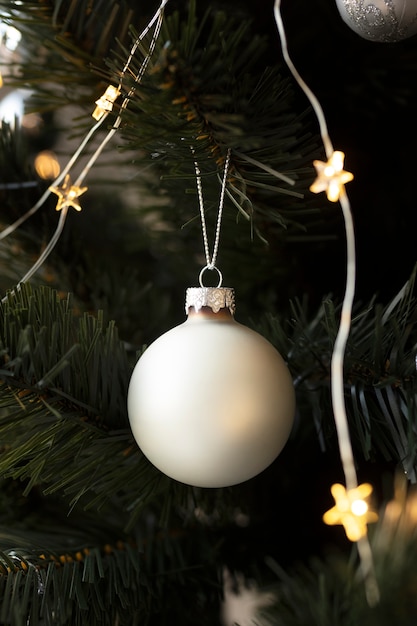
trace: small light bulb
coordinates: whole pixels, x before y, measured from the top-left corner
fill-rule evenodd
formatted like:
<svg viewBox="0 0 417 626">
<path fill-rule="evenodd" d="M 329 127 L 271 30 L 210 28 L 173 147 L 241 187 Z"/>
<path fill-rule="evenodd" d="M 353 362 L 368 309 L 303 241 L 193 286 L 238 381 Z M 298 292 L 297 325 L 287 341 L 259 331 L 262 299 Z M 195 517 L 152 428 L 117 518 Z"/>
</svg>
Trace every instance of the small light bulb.
<svg viewBox="0 0 417 626">
<path fill-rule="evenodd" d="M 365 515 L 367 512 L 369 507 L 365 501 L 358 499 L 360 500 L 356 500 L 351 503 L 351 510 L 354 515 L 359 516 Z"/>
<path fill-rule="evenodd" d="M 34 163 L 35 169 L 37 173 L 42 179 L 47 180 L 53 180 L 57 178 L 60 172 L 60 166 L 58 161 L 54 153 L 46 150 L 39 153 L 36 157 Z"/>
<path fill-rule="evenodd" d="M 372 487 L 369 483 L 364 483 L 352 489 L 347 489 L 341 484 L 332 484 L 331 491 L 335 501 L 335 506 L 330 509 L 324 514 L 323 519 L 325 523 L 331 525 L 340 524 L 344 526 L 347 536 L 350 541 L 358 541 L 367 534 L 367 524 L 374 522 L 379 518 L 375 511 L 370 510 L 368 505 L 364 498 L 369 497 L 372 492 Z"/>
<path fill-rule="evenodd" d="M 7 49 L 11 51 L 15 51 L 21 39 L 21 33 L 16 28 L 12 26 L 8 26 L 5 31 L 4 44 Z"/>
<path fill-rule="evenodd" d="M 341 192 L 345 183 L 353 180 L 353 175 L 349 172 L 343 170 L 344 153 L 340 151 L 334 151 L 327 162 L 316 160 L 313 163 L 317 172 L 317 177 L 309 189 L 314 193 L 325 191 L 329 200 L 335 202 L 339 199 Z"/>
<path fill-rule="evenodd" d="M 112 110 L 113 104 L 120 94 L 121 92 L 119 88 L 112 85 L 109 85 L 104 93 L 99 100 L 95 102 L 97 106 L 92 114 L 93 118 L 99 121 L 104 115 Z"/>
</svg>

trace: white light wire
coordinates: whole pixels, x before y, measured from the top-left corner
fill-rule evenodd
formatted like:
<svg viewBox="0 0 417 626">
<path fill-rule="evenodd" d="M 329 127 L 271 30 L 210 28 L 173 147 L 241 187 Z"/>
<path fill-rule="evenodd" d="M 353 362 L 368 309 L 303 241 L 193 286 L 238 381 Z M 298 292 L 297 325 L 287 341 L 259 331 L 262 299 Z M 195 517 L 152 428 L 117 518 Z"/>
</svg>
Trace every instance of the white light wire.
<svg viewBox="0 0 417 626">
<path fill-rule="evenodd" d="M 20 281 L 20 283 L 24 283 L 29 280 L 37 271 L 40 268 L 55 246 L 63 230 L 69 208 L 69 206 L 64 206 L 61 211 L 57 227 L 53 235 L 45 248 L 35 263 L 31 268 L 24 276 Z M 3 302 L 4 300 L 7 298 L 3 298 Z"/>
<path fill-rule="evenodd" d="M 43 251 L 37 260 L 30 269 L 20 280 L 17 289 L 18 289 L 20 285 L 28 281 L 37 271 L 40 268 L 55 246 L 63 231 L 69 207 L 68 204 L 62 208 L 57 226 L 52 237 Z M 8 294 L 1 299 L 2 303 L 7 301 L 9 294 Z M 14 289 L 10 293 L 14 295 L 15 291 Z"/>
<path fill-rule="evenodd" d="M 342 465 L 345 477 L 347 490 L 356 488 L 358 483 L 346 411 L 344 385 L 344 357 L 351 324 L 352 308 L 355 290 L 356 272 L 355 237 L 352 214 L 349 200 L 343 186 L 339 197 L 345 225 L 347 248 L 347 263 L 346 286 L 342 307 L 339 327 L 333 350 L 331 362 L 331 389 L 332 403 Z M 275 0 L 274 9 L 274 15 L 281 43 L 282 54 L 286 63 L 294 78 L 307 97 L 316 115 L 319 125 L 321 137 L 328 161 L 334 152 L 328 131 L 326 120 L 321 106 L 317 98 L 302 78 L 295 67 L 289 55 L 285 30 L 280 10 L 281 0 Z M 367 535 L 357 542 L 368 602 L 373 607 L 379 600 L 379 591 L 374 572 L 372 553 Z"/>
</svg>

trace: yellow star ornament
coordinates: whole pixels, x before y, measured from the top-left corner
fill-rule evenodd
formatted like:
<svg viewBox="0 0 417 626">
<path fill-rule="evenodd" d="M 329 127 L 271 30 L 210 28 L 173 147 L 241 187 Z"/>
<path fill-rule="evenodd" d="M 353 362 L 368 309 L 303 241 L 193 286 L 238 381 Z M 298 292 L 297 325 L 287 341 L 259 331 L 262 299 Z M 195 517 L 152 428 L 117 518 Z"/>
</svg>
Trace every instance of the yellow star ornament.
<svg viewBox="0 0 417 626">
<path fill-rule="evenodd" d="M 335 525 L 339 524 L 343 525 L 348 539 L 353 542 L 362 539 L 367 533 L 367 524 L 377 521 L 378 517 L 377 513 L 370 510 L 365 498 L 369 497 L 372 492 L 372 485 L 365 483 L 353 489 L 347 490 L 342 484 L 334 484 L 331 488 L 331 492 L 335 500 L 335 506 L 326 512 L 323 516 L 323 521 L 329 525 Z"/>
<path fill-rule="evenodd" d="M 318 160 L 313 161 L 313 164 L 316 169 L 317 174 L 317 178 L 310 187 L 310 191 L 314 193 L 319 193 L 326 190 L 328 200 L 334 202 L 338 200 L 344 184 L 353 179 L 353 174 L 343 170 L 344 159 L 345 155 L 340 151 L 334 151 L 329 160 L 325 162 Z"/>
<path fill-rule="evenodd" d="M 71 185 L 70 176 L 67 174 L 61 187 L 54 187 L 52 186 L 49 188 L 51 192 L 55 193 L 58 197 L 56 208 L 57 212 L 61 210 L 65 207 L 71 207 L 78 211 L 81 211 L 81 207 L 77 198 L 82 195 L 89 187 L 83 187 L 75 186 Z"/>
</svg>

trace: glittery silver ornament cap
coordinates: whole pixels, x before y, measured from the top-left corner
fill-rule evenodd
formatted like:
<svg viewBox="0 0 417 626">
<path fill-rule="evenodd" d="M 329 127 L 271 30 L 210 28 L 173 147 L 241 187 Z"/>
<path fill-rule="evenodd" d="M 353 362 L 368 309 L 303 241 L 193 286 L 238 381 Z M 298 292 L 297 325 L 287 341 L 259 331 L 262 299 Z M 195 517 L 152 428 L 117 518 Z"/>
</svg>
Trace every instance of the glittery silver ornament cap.
<svg viewBox="0 0 417 626">
<path fill-rule="evenodd" d="M 221 287 L 192 287 L 187 289 L 186 294 L 186 299 L 185 308 L 187 315 L 190 308 L 193 307 L 197 313 L 202 307 L 210 307 L 214 313 L 218 313 L 222 309 L 228 309 L 233 316 L 235 312 L 235 293 L 233 288 Z"/>
</svg>

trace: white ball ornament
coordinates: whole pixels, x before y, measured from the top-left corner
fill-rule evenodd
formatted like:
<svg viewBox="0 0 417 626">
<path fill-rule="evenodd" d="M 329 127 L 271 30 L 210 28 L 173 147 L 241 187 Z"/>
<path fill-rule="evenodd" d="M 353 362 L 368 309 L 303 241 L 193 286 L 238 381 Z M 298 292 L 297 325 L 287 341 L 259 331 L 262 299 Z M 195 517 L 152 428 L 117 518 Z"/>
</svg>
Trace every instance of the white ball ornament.
<svg viewBox="0 0 417 626">
<path fill-rule="evenodd" d="M 342 18 L 353 31 L 365 39 L 377 42 L 396 42 L 407 38 L 417 33 L 417 0 L 336 0 L 337 7 Z"/>
<path fill-rule="evenodd" d="M 263 336 L 234 320 L 234 293 L 232 289 L 217 287 L 188 288 L 186 304 L 187 320 L 163 335 L 150 345 L 137 362 L 131 378 L 128 394 L 128 414 L 133 435 L 145 456 L 161 471 L 170 477 L 188 485 L 214 488 L 234 485 L 252 478 L 271 464 L 284 447 L 292 428 L 295 410 L 295 395 L 291 377 L 286 364 L 275 348 Z"/>
</svg>

